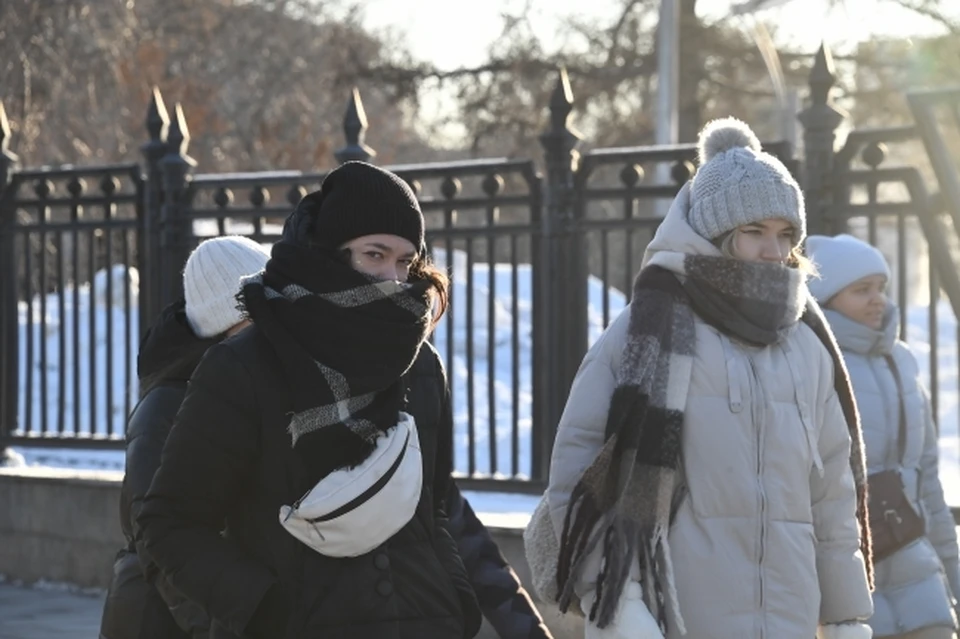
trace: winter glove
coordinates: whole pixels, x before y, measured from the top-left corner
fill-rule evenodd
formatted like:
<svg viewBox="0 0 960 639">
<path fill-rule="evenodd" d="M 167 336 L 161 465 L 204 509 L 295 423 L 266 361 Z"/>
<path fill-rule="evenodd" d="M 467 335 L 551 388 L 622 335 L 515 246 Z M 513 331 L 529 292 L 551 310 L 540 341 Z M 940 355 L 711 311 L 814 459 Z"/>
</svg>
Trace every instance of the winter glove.
<svg viewBox="0 0 960 639">
<path fill-rule="evenodd" d="M 602 629 L 597 627 L 595 622 L 589 620 L 589 614 L 596 595 L 595 591 L 591 591 L 581 599 L 581 607 L 587 620 L 585 622 L 585 639 L 664 639 L 659 626 L 642 600 L 642 590 L 639 583 L 630 580 L 626 585 L 619 601 L 613 621 L 606 627 Z"/>
<path fill-rule="evenodd" d="M 872 630 L 870 626 L 864 623 L 856 622 L 851 623 L 829 624 L 819 627 L 817 634 L 817 639 L 872 639 Z"/>
</svg>

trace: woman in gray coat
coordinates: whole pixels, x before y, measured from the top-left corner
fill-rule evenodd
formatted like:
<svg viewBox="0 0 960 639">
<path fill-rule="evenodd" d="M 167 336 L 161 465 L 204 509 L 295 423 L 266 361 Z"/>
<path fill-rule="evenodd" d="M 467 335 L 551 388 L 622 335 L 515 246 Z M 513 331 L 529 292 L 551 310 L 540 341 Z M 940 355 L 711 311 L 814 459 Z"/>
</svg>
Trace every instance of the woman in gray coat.
<svg viewBox="0 0 960 639">
<path fill-rule="evenodd" d="M 762 151 L 754 133 L 742 122 L 726 119 L 709 124 L 699 138 L 701 166 L 693 180 L 682 188 L 646 251 L 629 306 L 607 329 L 582 361 L 560 421 L 552 456 L 546 505 L 558 545 L 556 577 L 561 611 L 583 611 L 587 639 L 870 639 L 869 543 L 859 535 L 865 527 L 865 473 L 856 408 L 841 357 L 818 306 L 810 300 L 799 246 L 806 232 L 802 191 L 781 162 Z"/>
<path fill-rule="evenodd" d="M 906 345 L 897 338 L 900 328 L 897 309 L 886 297 L 885 290 L 890 274 L 885 258 L 877 249 L 847 234 L 835 237 L 813 236 L 807 240 L 807 251 L 818 267 L 820 277 L 808 286 L 821 303 L 845 358 L 860 412 L 867 457 L 872 536 L 876 563 L 874 601 L 875 613 L 869 621 L 876 637 L 947 639 L 954 637 L 956 625 L 953 596 L 960 586 L 957 539 L 952 515 L 945 502 L 938 474 L 938 445 L 935 423 L 927 393 L 919 379 L 918 363 Z"/>
</svg>

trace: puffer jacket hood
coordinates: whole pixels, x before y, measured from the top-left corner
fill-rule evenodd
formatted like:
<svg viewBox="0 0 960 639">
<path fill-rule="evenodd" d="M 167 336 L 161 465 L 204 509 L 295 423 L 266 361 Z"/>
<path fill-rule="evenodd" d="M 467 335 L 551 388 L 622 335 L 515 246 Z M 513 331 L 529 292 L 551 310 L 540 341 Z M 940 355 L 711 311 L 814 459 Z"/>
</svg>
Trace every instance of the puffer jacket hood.
<svg viewBox="0 0 960 639">
<path fill-rule="evenodd" d="M 141 341 L 137 361 L 137 373 L 141 381 L 162 374 L 163 381 L 176 382 L 187 382 L 206 350 L 217 342 L 217 339 L 202 339 L 196 336 L 191 329 L 187 320 L 184 301 L 180 300 L 167 306 L 161 313 L 157 321 L 147 332 Z M 184 359 L 185 353 L 191 353 L 190 357 Z"/>
<path fill-rule="evenodd" d="M 659 226 L 653 238 L 645 250 L 641 266 L 646 266 L 656 254 L 662 251 L 711 256 L 722 256 L 720 249 L 714 244 L 697 233 L 689 223 L 687 217 L 690 206 L 690 183 L 686 183 L 680 190 L 671 205 L 667 214 Z"/>
<path fill-rule="evenodd" d="M 830 325 L 838 344 L 843 351 L 855 353 L 862 355 L 887 355 L 892 353 L 900 332 L 900 325 L 898 309 L 892 302 L 888 302 L 884 315 L 884 322 L 882 328 L 877 330 L 855 321 L 838 312 L 828 308 L 824 308 L 824 315 Z"/>
</svg>

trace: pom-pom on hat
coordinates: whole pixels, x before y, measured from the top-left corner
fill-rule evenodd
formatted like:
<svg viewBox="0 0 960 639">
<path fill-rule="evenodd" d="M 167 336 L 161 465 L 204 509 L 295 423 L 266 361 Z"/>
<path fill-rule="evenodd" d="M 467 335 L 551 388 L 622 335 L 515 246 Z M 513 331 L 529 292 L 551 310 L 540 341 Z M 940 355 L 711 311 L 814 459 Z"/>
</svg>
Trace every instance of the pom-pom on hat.
<svg viewBox="0 0 960 639">
<path fill-rule="evenodd" d="M 799 244 L 806 232 L 804 200 L 800 187 L 785 166 L 775 157 L 762 151 L 760 141 L 747 124 L 735 118 L 723 118 L 709 123 L 701 130 L 698 143 L 698 155 L 700 166 L 691 183 L 688 222 L 698 234 L 712 241 L 741 226 L 763 220 L 780 218 L 789 221 L 797 231 L 795 240 Z"/>
</svg>

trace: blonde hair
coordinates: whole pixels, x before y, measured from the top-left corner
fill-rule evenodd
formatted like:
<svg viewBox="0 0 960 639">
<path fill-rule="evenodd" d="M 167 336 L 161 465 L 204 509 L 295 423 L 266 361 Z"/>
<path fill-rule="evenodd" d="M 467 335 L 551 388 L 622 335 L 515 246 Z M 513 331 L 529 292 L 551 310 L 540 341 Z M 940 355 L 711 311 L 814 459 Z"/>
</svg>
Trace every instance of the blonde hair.
<svg viewBox="0 0 960 639">
<path fill-rule="evenodd" d="M 818 274 L 815 264 L 808 258 L 804 255 L 802 245 L 798 243 L 794 244 L 786 258 L 785 263 L 788 266 L 796 269 L 809 276 L 817 276 Z M 734 229 L 717 238 L 715 242 L 724 256 L 733 259 L 738 259 L 734 252 L 735 229 Z"/>
</svg>

